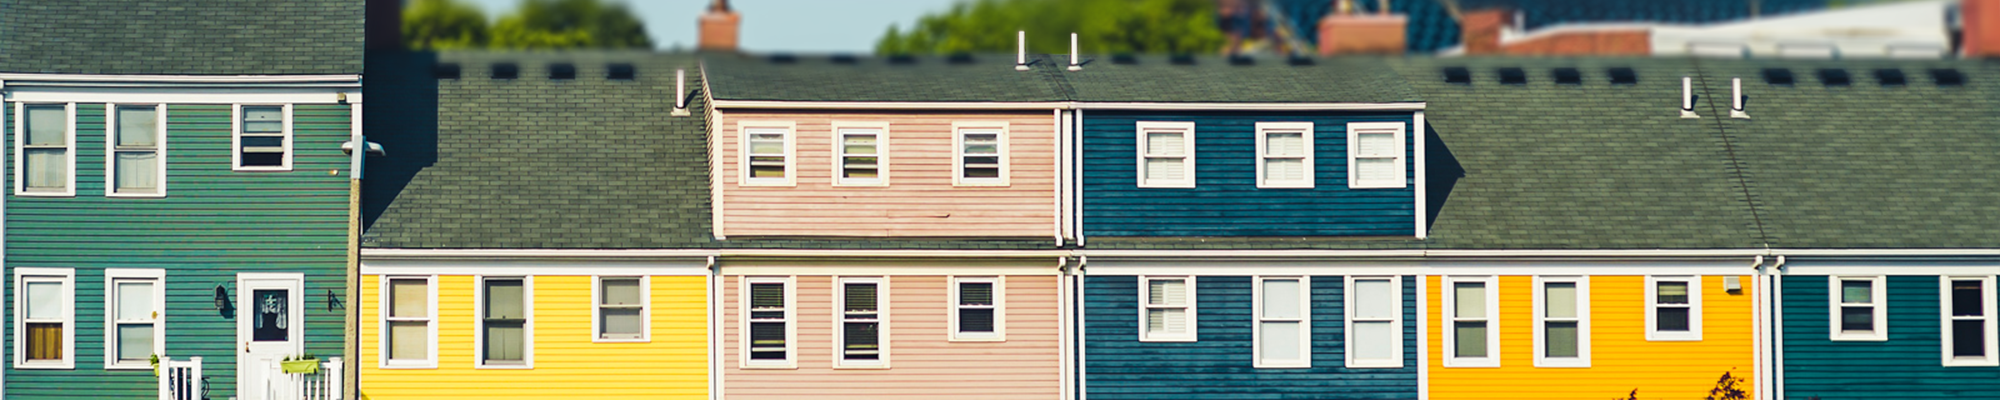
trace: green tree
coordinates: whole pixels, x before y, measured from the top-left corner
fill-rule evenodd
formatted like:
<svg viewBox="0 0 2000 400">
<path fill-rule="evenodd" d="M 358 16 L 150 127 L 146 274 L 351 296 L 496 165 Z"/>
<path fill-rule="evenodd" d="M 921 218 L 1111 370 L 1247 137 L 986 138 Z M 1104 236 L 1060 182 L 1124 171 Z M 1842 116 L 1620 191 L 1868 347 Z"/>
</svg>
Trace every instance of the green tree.
<svg viewBox="0 0 2000 400">
<path fill-rule="evenodd" d="M 455 0 L 414 0 L 404 11 L 401 30 L 406 47 L 415 50 L 443 50 L 485 47 L 487 43 L 487 20 L 482 10 L 474 6 Z"/>
<path fill-rule="evenodd" d="M 1029 51 L 1041 53 L 1068 53 L 1070 32 L 1077 33 L 1081 50 L 1086 53 L 1187 53 L 1216 51 L 1225 44 L 1226 36 L 1214 25 L 1215 3 L 1211 0 L 977 0 L 955 4 L 948 12 L 924 16 L 907 31 L 893 25 L 877 43 L 876 52 L 882 54 L 940 54 L 962 52 L 1014 52 L 1017 31 L 1027 31 Z"/>
<path fill-rule="evenodd" d="M 515 11 L 498 19 L 490 32 L 490 47 L 516 49 L 615 48 L 650 48 L 654 45 L 645 31 L 643 23 L 622 3 L 593 0 L 526 0 Z"/>
</svg>

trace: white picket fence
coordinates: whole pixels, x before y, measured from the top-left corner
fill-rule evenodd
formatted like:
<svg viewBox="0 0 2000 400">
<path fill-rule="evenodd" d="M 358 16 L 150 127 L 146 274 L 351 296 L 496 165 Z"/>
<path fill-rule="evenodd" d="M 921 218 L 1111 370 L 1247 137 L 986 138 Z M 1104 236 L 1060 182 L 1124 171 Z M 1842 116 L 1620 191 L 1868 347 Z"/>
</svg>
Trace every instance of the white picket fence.
<svg viewBox="0 0 2000 400">
<path fill-rule="evenodd" d="M 187 360 L 175 360 L 161 356 L 158 374 L 160 400 L 201 400 L 202 382 L 202 357 L 193 357 Z"/>
<path fill-rule="evenodd" d="M 274 400 L 342 400 L 342 358 L 333 357 L 323 361 L 319 372 L 308 374 L 291 374 L 283 372 L 282 363 L 274 362 L 269 365 L 268 379 L 265 386 L 267 395 L 265 399 Z"/>
</svg>

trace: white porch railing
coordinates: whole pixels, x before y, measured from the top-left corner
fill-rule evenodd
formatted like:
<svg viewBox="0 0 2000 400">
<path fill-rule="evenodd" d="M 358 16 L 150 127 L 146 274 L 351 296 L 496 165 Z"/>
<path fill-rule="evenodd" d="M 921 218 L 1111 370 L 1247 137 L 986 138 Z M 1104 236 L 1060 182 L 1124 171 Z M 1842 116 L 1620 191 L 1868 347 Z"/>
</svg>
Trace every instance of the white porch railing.
<svg viewBox="0 0 2000 400">
<path fill-rule="evenodd" d="M 271 400 L 342 400 L 342 358 L 332 357 L 323 362 L 319 372 L 308 374 L 288 374 L 283 371 L 282 363 L 274 362 L 269 365 L 267 374 L 269 378 L 266 383 L 267 394 L 266 399 Z"/>
<path fill-rule="evenodd" d="M 193 357 L 187 360 L 175 360 L 162 356 L 159 360 L 159 369 L 157 374 L 159 383 L 159 400 L 201 400 L 202 382 L 202 357 Z"/>
</svg>

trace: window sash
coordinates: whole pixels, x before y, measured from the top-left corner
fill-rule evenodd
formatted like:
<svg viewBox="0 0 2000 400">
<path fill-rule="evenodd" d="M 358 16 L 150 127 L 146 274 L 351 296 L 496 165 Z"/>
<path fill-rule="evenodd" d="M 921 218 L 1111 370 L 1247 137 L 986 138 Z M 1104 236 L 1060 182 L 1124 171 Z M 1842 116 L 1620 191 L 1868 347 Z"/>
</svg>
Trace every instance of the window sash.
<svg viewBox="0 0 2000 400">
<path fill-rule="evenodd" d="M 794 133 L 792 128 L 784 127 L 745 127 L 742 131 L 741 151 L 743 154 L 741 167 L 747 183 L 772 184 L 791 182 L 792 174 Z"/>
<path fill-rule="evenodd" d="M 795 362 L 794 317 L 793 281 L 789 278 L 761 278 L 745 277 L 739 299 L 742 309 L 742 365 L 749 367 L 789 367 Z"/>
<path fill-rule="evenodd" d="M 1256 124 L 1257 183 L 1259 187 L 1278 188 L 1313 188 L 1316 174 L 1313 122 L 1260 122 Z"/>
<path fill-rule="evenodd" d="M 957 143 L 954 152 L 958 165 L 957 178 L 960 183 L 995 183 L 1004 181 L 1006 160 L 1007 136 L 1005 130 L 993 128 L 959 128 L 956 133 Z"/>
<path fill-rule="evenodd" d="M 1346 347 L 1348 368 L 1399 368 L 1403 366 L 1403 355 L 1404 343 L 1402 318 L 1405 310 L 1401 277 L 1349 277 L 1346 296 L 1348 331 Z"/>
<path fill-rule="evenodd" d="M 647 286 L 643 277 L 598 277 L 596 284 L 596 339 L 607 340 L 637 340 L 646 338 L 648 313 Z"/>
<path fill-rule="evenodd" d="M 16 142 L 22 153 L 16 157 L 19 164 L 16 178 L 19 192 L 52 195 L 65 195 L 73 193 L 75 145 L 74 140 L 76 125 L 73 104 L 27 104 L 17 103 L 20 111 L 16 120 L 17 130 Z"/>
<path fill-rule="evenodd" d="M 884 320 L 883 281 L 879 278 L 852 279 L 836 279 L 839 320 L 839 336 L 836 346 L 839 362 L 844 366 L 878 366 L 887 360 Z"/>
<path fill-rule="evenodd" d="M 1995 355 L 2000 344 L 1996 344 L 1994 281 L 1992 276 L 1976 277 L 1942 277 L 1941 282 L 1941 329 L 1945 340 L 1941 343 L 1945 366 L 2000 366 L 2000 355 Z"/>
<path fill-rule="evenodd" d="M 1142 296 L 1139 300 L 1141 312 L 1141 340 L 1193 340 L 1195 333 L 1195 317 L 1194 277 L 1142 277 L 1140 281 Z"/>
<path fill-rule="evenodd" d="M 1408 184 L 1408 169 L 1406 163 L 1408 148 L 1405 122 L 1354 122 L 1347 125 L 1349 184 L 1350 188 L 1370 189 L 1375 188 L 1406 188 Z"/>
<path fill-rule="evenodd" d="M 1685 276 L 1661 277 L 1649 276 L 1646 282 L 1645 292 L 1647 309 L 1647 339 L 1651 341 L 1697 341 L 1702 340 L 1701 276 Z"/>
<path fill-rule="evenodd" d="M 234 151 L 235 167 L 239 169 L 280 169 L 289 168 L 291 164 L 291 105 L 239 105 L 237 111 Z"/>
<path fill-rule="evenodd" d="M 999 278 L 953 278 L 952 287 L 951 340 L 1000 340 L 1004 328 L 1003 301 L 1003 286 Z M 980 287 L 987 288 L 983 291 L 971 290 Z"/>
<path fill-rule="evenodd" d="M 1137 147 L 1140 163 L 1137 173 L 1142 187 L 1191 187 L 1195 181 L 1194 159 L 1197 149 L 1194 138 L 1195 132 L 1193 123 L 1154 123 L 1140 122 L 1138 126 L 1138 140 Z"/>
<path fill-rule="evenodd" d="M 1255 313 L 1256 329 L 1254 339 L 1255 368 L 1297 368 L 1310 367 L 1312 354 L 1310 328 L 1311 310 L 1310 306 L 1311 288 L 1309 277 L 1300 276 L 1296 277 L 1259 277 L 1254 280 Z"/>
<path fill-rule="evenodd" d="M 44 368 L 72 368 L 75 355 L 72 343 L 76 329 L 74 318 L 74 276 L 21 274 L 17 272 L 15 292 L 18 299 L 17 310 L 17 365 Z"/>
<path fill-rule="evenodd" d="M 1533 315 L 1536 319 L 1534 344 L 1535 356 L 1534 362 L 1537 367 L 1589 367 L 1591 358 L 1590 295 L 1589 276 L 1564 276 L 1548 277 L 1536 276 L 1535 281 L 1535 309 Z"/>
<path fill-rule="evenodd" d="M 517 366 L 526 364 L 530 337 L 527 321 L 531 309 L 527 302 L 530 292 L 526 278 L 482 278 L 480 284 L 482 296 L 480 307 L 479 335 L 482 342 L 479 359 L 483 365 Z"/>
<path fill-rule="evenodd" d="M 882 179 L 884 135 L 882 129 L 864 129 L 844 128 L 839 130 L 839 143 L 835 144 L 839 178 L 844 183 L 877 183 Z"/>
<path fill-rule="evenodd" d="M 423 366 L 433 360 L 433 351 L 431 343 L 434 330 L 432 319 L 436 316 L 431 303 L 434 281 L 430 277 L 384 277 L 383 286 L 384 298 L 380 305 L 384 323 L 382 328 L 384 367 L 403 366 Z"/>
</svg>

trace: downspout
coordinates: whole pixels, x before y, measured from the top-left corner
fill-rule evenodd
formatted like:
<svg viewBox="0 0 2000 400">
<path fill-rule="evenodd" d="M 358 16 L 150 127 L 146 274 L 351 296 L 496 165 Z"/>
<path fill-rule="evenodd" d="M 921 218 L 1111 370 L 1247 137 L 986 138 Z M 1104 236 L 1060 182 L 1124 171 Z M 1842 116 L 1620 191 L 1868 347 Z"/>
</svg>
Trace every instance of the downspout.
<svg viewBox="0 0 2000 400">
<path fill-rule="evenodd" d="M 707 279 L 708 314 L 709 344 L 708 358 L 709 368 L 709 386 L 708 391 L 710 400 L 717 400 L 721 399 L 720 389 L 722 381 L 722 377 L 720 369 L 720 339 L 719 314 L 721 310 L 719 302 L 720 295 L 719 290 L 721 280 L 719 268 L 714 255 L 709 255 L 705 266 L 709 272 Z"/>
<path fill-rule="evenodd" d="M 1058 399 L 1068 400 L 1072 398 L 1070 389 L 1074 381 L 1073 376 L 1070 372 L 1074 366 L 1070 355 L 1073 349 L 1073 341 L 1068 339 L 1073 331 L 1073 321 L 1070 317 L 1072 303 L 1070 281 L 1069 258 L 1064 256 L 1058 258 L 1059 286 L 1059 337 L 1064 338 L 1059 341 L 1059 387 L 1062 393 Z"/>
<path fill-rule="evenodd" d="M 1783 335 L 1784 313 L 1782 309 L 1783 291 L 1782 281 L 1786 257 L 1778 254 L 1774 264 L 1768 268 L 1770 278 L 1771 294 L 1769 301 L 1772 311 L 1772 327 L 1767 334 L 1771 335 L 1773 346 L 1769 353 L 1772 357 L 1770 370 L 1771 374 L 1772 389 L 1775 394 L 1769 398 L 1784 399 L 1785 391 L 1782 384 L 1784 372 L 1784 339 Z"/>
<path fill-rule="evenodd" d="M 1052 203 L 1055 213 L 1055 228 L 1053 233 L 1056 247 L 1060 248 L 1064 245 L 1063 224 L 1063 197 L 1067 189 L 1063 182 L 1067 179 L 1058 178 L 1057 185 Z M 1061 137 L 1064 130 L 1062 109 L 1052 109 L 1052 120 L 1057 136 Z M 1066 148 L 1059 139 L 1058 144 L 1054 150 L 1054 158 L 1058 163 L 1058 173 L 1062 171 L 1061 164 L 1063 157 L 1063 152 Z"/>
<path fill-rule="evenodd" d="M 5 196 L 0 196 L 0 270 L 6 269 L 5 253 L 5 222 L 6 218 L 5 201 Z M 5 397 L 5 379 L 4 368 L 0 368 L 0 399 Z M 0 80 L 0 100 L 4 100 L 9 97 L 5 80 Z M 0 101 L 0 112 L 12 114 L 14 108 L 5 101 Z M 0 359 L 6 359 L 6 346 L 0 346 Z M 11 116 L 0 116 L 0 120 L 5 120 Z"/>
<path fill-rule="evenodd" d="M 1074 337 L 1076 345 L 1076 391 L 1078 400 L 1087 400 L 1087 345 L 1085 325 L 1080 322 Z M 1083 287 L 1084 279 L 1087 275 L 1087 255 L 1078 256 L 1079 262 L 1076 267 L 1073 282 L 1078 287 L 1077 294 L 1080 300 L 1083 295 Z M 1087 321 L 1087 308 L 1082 306 L 1084 301 L 1076 301 L 1076 312 L 1078 321 Z"/>
<path fill-rule="evenodd" d="M 1073 230 L 1077 246 L 1080 248 L 1085 246 L 1086 233 L 1083 229 L 1084 221 L 1083 178 L 1084 165 L 1081 161 L 1083 157 L 1082 135 L 1084 124 L 1084 110 L 1078 107 L 1074 111 L 1073 125 L 1072 150 L 1070 163 L 1073 165 L 1071 178 L 1074 188 L 1072 199 L 1073 204 L 1072 209 L 1074 214 L 1072 218 Z M 1078 268 L 1084 267 L 1080 262 Z"/>
<path fill-rule="evenodd" d="M 1768 339 L 1765 335 L 1768 330 L 1765 326 L 1768 316 L 1763 283 L 1765 255 L 1756 255 L 1753 260 L 1752 269 L 1753 274 L 1751 284 L 1753 308 L 1753 350 L 1755 354 L 1753 368 L 1754 386 L 1757 398 L 1768 398 L 1768 352 Z"/>
<path fill-rule="evenodd" d="M 350 300 L 344 314 L 345 323 L 343 342 L 343 352 L 351 361 L 349 367 L 343 368 L 343 390 L 346 399 L 361 399 L 359 391 L 359 366 L 364 365 L 359 349 L 360 302 L 354 301 L 353 296 L 359 293 L 360 283 L 359 266 L 361 225 L 361 198 L 364 163 L 368 148 L 363 129 L 363 110 L 361 96 L 341 93 L 337 99 L 350 105 L 350 141 L 353 145 L 351 156 L 348 208 L 349 212 L 346 253 L 345 288 Z"/>
</svg>

